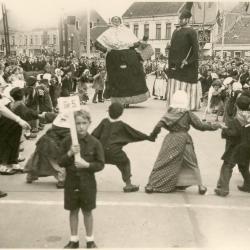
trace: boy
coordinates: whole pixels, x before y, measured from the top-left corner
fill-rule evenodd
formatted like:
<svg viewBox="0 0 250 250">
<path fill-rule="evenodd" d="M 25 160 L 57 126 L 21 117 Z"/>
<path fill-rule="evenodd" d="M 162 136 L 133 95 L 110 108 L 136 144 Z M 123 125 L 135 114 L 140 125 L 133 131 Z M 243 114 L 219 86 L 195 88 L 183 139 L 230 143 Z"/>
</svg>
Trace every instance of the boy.
<svg viewBox="0 0 250 250">
<path fill-rule="evenodd" d="M 86 233 L 87 248 L 96 248 L 93 233 L 93 220 L 92 211 L 96 206 L 96 182 L 94 173 L 103 169 L 104 167 L 104 156 L 103 149 L 99 141 L 87 132 L 91 122 L 90 113 L 84 110 L 79 111 L 75 112 L 75 119 L 79 145 L 71 145 L 71 137 L 67 137 L 62 143 L 62 156 L 59 161 L 59 165 L 66 168 L 66 174 L 64 194 L 64 208 L 70 211 L 70 219 L 71 237 L 69 243 L 63 248 L 79 248 L 78 223 L 78 219 L 79 209 L 81 209 L 83 214 Z M 81 158 L 80 160 L 74 159 L 74 155 L 80 152 Z"/>
<path fill-rule="evenodd" d="M 216 195 L 226 197 L 229 193 L 229 184 L 232 174 L 234 166 L 237 164 L 240 172 L 244 180 L 244 185 L 242 186 L 250 191 L 250 182 L 249 165 L 249 161 L 237 161 L 238 155 L 240 153 L 239 146 L 241 142 L 242 138 L 242 130 L 245 122 L 245 118 L 250 115 L 248 111 L 250 103 L 250 98 L 245 96 L 239 96 L 236 102 L 238 109 L 237 114 L 234 119 L 228 121 L 228 127 L 222 130 L 222 138 L 226 139 L 226 148 L 222 158 L 224 160 L 223 164 L 221 168 L 220 175 L 215 192 Z"/>
<path fill-rule="evenodd" d="M 139 190 L 139 186 L 133 185 L 131 182 L 131 172 L 130 161 L 126 154 L 122 149 L 126 145 L 129 143 L 134 142 L 146 140 L 150 140 L 149 136 L 146 135 L 134 129 L 127 124 L 117 119 L 123 114 L 123 108 L 122 104 L 118 103 L 114 103 L 109 106 L 109 118 L 103 119 L 96 129 L 92 133 L 93 136 L 100 140 L 103 146 L 105 155 L 105 163 L 109 164 L 116 165 L 121 172 L 123 180 L 127 185 L 123 188 L 124 192 L 135 192 Z"/>
</svg>

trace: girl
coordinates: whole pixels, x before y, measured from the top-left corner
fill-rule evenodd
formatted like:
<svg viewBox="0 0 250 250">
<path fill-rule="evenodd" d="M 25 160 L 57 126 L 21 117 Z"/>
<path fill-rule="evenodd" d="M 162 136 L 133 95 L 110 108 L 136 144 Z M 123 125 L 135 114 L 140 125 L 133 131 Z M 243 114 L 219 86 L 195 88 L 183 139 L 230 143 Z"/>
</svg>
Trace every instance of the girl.
<svg viewBox="0 0 250 250">
<path fill-rule="evenodd" d="M 155 139 L 160 132 L 162 127 L 168 130 L 169 134 L 165 138 L 154 166 L 149 178 L 149 181 L 145 189 L 146 193 L 159 192 L 164 192 L 166 193 L 174 191 L 177 189 L 184 189 L 192 185 L 198 185 L 200 194 L 202 195 L 206 193 L 207 189 L 202 183 L 200 172 L 194 148 L 192 139 L 188 132 L 191 126 L 201 131 L 212 130 L 210 131 L 216 130 L 222 126 L 218 125 L 212 125 L 208 123 L 202 122 L 200 120 L 197 116 L 190 111 L 188 111 L 188 98 L 185 91 L 177 91 L 173 96 L 172 104 L 171 105 L 167 112 L 157 124 L 151 134 L 151 138 Z"/>
<path fill-rule="evenodd" d="M 90 72 L 88 69 L 85 69 L 80 79 L 79 78 L 78 87 L 78 92 L 80 100 L 82 104 L 86 104 L 89 99 L 87 91 L 87 83 L 89 82 Z"/>
</svg>

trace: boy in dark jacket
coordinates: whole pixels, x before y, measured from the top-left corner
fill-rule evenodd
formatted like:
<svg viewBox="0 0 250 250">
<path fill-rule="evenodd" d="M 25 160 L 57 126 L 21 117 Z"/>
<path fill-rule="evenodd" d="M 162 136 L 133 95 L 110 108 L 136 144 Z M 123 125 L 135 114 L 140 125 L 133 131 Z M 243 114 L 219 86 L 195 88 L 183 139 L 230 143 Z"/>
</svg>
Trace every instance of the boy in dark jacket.
<svg viewBox="0 0 250 250">
<path fill-rule="evenodd" d="M 96 247 L 93 234 L 93 220 L 92 211 L 96 206 L 96 192 L 97 192 L 95 176 L 95 172 L 102 170 L 104 167 L 104 152 L 101 144 L 97 139 L 90 135 L 89 135 L 87 131 L 91 121 L 90 114 L 84 110 L 75 112 L 75 119 L 79 145 L 72 145 L 71 138 L 70 136 L 64 139 L 61 148 L 61 158 L 59 161 L 59 165 L 66 168 L 66 174 L 64 194 L 64 208 L 70 211 L 70 219 L 71 237 L 69 243 L 63 248 L 79 248 L 78 223 L 78 219 L 79 209 L 81 209 L 83 214 L 86 233 L 87 248 L 94 248 Z M 80 160 L 74 156 L 80 152 Z"/>
<path fill-rule="evenodd" d="M 151 140 L 148 135 L 142 133 L 134 129 L 127 124 L 117 119 L 122 115 L 123 111 L 123 106 L 119 103 L 114 103 L 109 106 L 109 118 L 104 118 L 101 122 L 97 127 L 92 133 L 93 136 L 100 140 L 103 146 L 105 155 L 105 163 L 109 164 L 116 165 L 121 172 L 123 180 L 127 185 L 123 188 L 124 192 L 135 192 L 139 190 L 139 186 L 133 185 L 131 182 L 131 170 L 130 161 L 126 153 L 122 150 L 124 146 L 128 144 L 128 143 L 146 140 Z"/>
<path fill-rule="evenodd" d="M 237 164 L 240 172 L 244 180 L 244 187 L 246 187 L 250 190 L 250 181 L 249 166 L 249 162 L 237 161 L 237 155 L 239 152 L 239 146 L 241 142 L 242 138 L 243 121 L 248 112 L 241 112 L 244 111 L 248 111 L 249 109 L 250 99 L 245 96 L 239 96 L 236 102 L 238 109 L 237 114 L 234 118 L 228 121 L 228 127 L 222 130 L 222 138 L 226 139 L 226 148 L 221 160 L 224 160 L 223 164 L 221 168 L 220 175 L 219 179 L 217 183 L 217 187 L 215 190 L 215 194 L 219 196 L 227 196 L 229 193 L 229 184 L 232 174 L 234 166 Z M 243 116 L 239 116 L 240 113 Z"/>
</svg>

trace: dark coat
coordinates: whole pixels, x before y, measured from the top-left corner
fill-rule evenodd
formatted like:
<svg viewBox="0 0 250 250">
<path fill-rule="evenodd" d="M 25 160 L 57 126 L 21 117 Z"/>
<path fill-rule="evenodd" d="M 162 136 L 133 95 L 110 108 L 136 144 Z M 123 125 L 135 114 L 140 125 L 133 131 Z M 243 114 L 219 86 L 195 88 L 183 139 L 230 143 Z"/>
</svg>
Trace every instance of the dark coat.
<svg viewBox="0 0 250 250">
<path fill-rule="evenodd" d="M 13 112 L 14 113 L 20 117 L 24 120 L 26 121 L 30 121 L 35 120 L 39 118 L 38 115 L 38 111 L 32 110 L 34 109 L 28 108 L 22 101 L 19 101 L 15 102 L 11 108 L 11 109 Z"/>
<path fill-rule="evenodd" d="M 250 160 L 250 127 L 242 127 L 241 139 L 240 143 L 237 147 L 236 150 L 235 159 L 237 164 L 246 165 L 244 166 L 249 166 Z"/>
<path fill-rule="evenodd" d="M 63 78 L 62 82 L 61 91 L 61 95 L 62 97 L 66 97 L 70 96 L 70 92 L 72 91 L 72 79 L 70 78 L 64 77 L 66 78 Z"/>
<path fill-rule="evenodd" d="M 222 130 L 222 138 L 225 139 L 226 139 L 226 144 L 225 151 L 222 157 L 222 160 L 232 164 L 236 164 L 236 150 L 238 145 L 240 144 L 241 140 L 242 127 L 239 121 L 235 118 L 228 122 L 227 127 Z"/>
<path fill-rule="evenodd" d="M 105 163 L 116 164 L 122 163 L 128 161 L 128 158 L 126 154 L 122 149 L 127 144 L 132 142 L 136 142 L 144 140 L 148 140 L 150 138 L 145 134 L 140 132 L 134 129 L 127 124 L 121 121 L 111 122 L 108 118 L 104 118 L 101 122 L 97 127 L 92 133 L 93 136 L 100 140 L 104 149 L 105 155 Z"/>
<path fill-rule="evenodd" d="M 83 169 L 77 169 L 74 165 L 74 157 L 68 157 L 67 153 L 72 145 L 71 137 L 69 136 L 63 140 L 61 147 L 61 156 L 59 160 L 59 166 L 66 168 L 65 191 L 68 195 L 75 190 L 78 189 L 86 202 L 91 203 L 90 207 L 92 210 L 95 206 L 97 188 L 96 187 L 95 172 L 101 171 L 104 167 L 104 154 L 102 146 L 100 142 L 95 138 L 88 134 L 83 138 L 78 138 L 80 146 L 80 154 L 83 159 L 90 163 L 89 168 Z"/>
<path fill-rule="evenodd" d="M 197 34 L 193 28 L 189 27 L 184 28 L 176 29 L 172 36 L 171 42 L 171 46 L 169 50 L 169 54 L 168 63 L 169 67 L 168 74 L 168 78 L 173 78 L 182 81 L 190 83 L 197 83 L 198 79 L 198 52 L 199 48 Z M 182 69 L 180 68 L 183 60 L 186 58 L 189 52 L 190 48 L 192 48 L 190 53 L 187 59 L 188 64 L 183 67 Z"/>
</svg>

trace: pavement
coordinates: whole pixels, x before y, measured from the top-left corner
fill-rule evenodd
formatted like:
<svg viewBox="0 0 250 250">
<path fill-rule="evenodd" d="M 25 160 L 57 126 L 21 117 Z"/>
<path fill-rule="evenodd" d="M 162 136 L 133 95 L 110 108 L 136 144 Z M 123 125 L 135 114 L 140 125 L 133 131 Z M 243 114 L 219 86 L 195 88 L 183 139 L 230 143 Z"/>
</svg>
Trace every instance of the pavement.
<svg viewBox="0 0 250 250">
<path fill-rule="evenodd" d="M 237 190 L 237 185 L 242 184 L 242 179 L 237 169 L 235 169 L 230 185 L 230 195 L 225 198 L 215 196 L 213 190 L 216 184 L 222 162 L 220 158 L 224 151 L 225 141 L 221 139 L 220 131 L 210 132 L 201 132 L 191 128 L 190 133 L 193 138 L 196 152 L 204 183 L 208 188 L 208 192 L 205 196 L 198 195 L 198 187 L 192 187 L 183 192 L 179 192 L 167 194 L 145 194 L 144 189 L 163 140 L 167 132 L 163 130 L 155 143 L 146 141 L 130 144 L 124 148 L 132 163 L 133 182 L 140 185 L 140 191 L 136 193 L 122 193 L 123 183 L 119 172 L 115 166 L 106 165 L 104 170 L 96 175 L 98 187 L 97 202 L 97 208 L 94 212 L 95 238 L 98 248 L 191 248 L 228 249 L 232 248 L 243 249 L 250 249 L 249 243 L 250 229 L 250 194 L 244 193 Z M 0 199 L 0 248 L 61 248 L 68 242 L 70 234 L 68 222 L 68 212 L 63 209 L 63 191 L 55 188 L 56 180 L 52 177 L 41 178 L 32 184 L 25 184 L 25 174 L 17 174 L 12 176 L 0 176 L 0 188 L 8 193 L 8 197 Z M 166 110 L 164 101 L 151 99 L 146 102 L 125 110 L 123 120 L 135 128 L 145 133 L 150 133 L 154 126 Z M 103 104 L 88 104 L 92 115 L 92 123 L 90 131 L 107 115 L 108 101 Z M 36 140 L 24 142 L 25 151 L 21 154 L 28 158 L 34 150 Z M 80 241 L 80 247 L 85 248 L 85 233 L 81 214 L 80 217 L 79 229 Z M 153 77 L 148 77 L 148 82 L 150 89 L 152 87 Z M 216 118 L 210 115 L 208 119 L 212 120 Z M 195 113 L 201 117 L 202 111 Z"/>
</svg>

